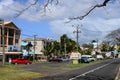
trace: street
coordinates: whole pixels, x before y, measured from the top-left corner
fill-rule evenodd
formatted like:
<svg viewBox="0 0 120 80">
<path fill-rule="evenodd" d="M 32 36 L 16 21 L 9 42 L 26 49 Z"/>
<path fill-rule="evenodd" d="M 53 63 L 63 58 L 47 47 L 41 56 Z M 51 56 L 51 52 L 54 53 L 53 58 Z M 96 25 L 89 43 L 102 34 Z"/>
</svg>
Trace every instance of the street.
<svg viewBox="0 0 120 80">
<path fill-rule="evenodd" d="M 42 69 L 38 69 L 38 65 L 40 64 L 38 64 L 31 67 L 29 66 L 22 67 L 22 68 L 37 72 L 42 72 L 40 71 L 45 72 L 43 71 L 47 72 L 48 71 L 50 75 L 48 75 L 45 77 L 40 78 L 36 79 L 32 79 L 35 80 L 114 80 L 116 76 L 119 66 L 120 62 L 120 59 L 111 59 L 104 61 L 104 62 L 89 66 L 81 69 L 71 70 L 64 70 L 66 71 L 55 69 L 49 69 L 51 70 L 40 68 Z M 41 64 L 44 65 L 50 65 L 54 66 L 52 65 L 60 66 L 62 64 L 67 64 L 65 63 L 51 63 L 47 64 Z M 36 71 L 34 70 L 37 69 Z"/>
<path fill-rule="evenodd" d="M 68 80 L 114 80 L 117 72 L 118 71 L 119 63 L 120 65 L 120 60 L 114 60 L 116 61 L 111 61 L 107 62 L 101 66 L 91 70 L 81 75 L 79 75 Z"/>
</svg>

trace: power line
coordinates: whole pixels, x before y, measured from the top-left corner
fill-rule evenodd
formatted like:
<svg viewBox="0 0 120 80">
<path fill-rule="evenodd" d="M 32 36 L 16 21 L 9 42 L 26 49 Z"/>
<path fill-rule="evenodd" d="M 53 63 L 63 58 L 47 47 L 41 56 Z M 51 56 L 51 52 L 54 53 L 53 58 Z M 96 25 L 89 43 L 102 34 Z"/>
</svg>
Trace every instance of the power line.
<svg viewBox="0 0 120 80">
<path fill-rule="evenodd" d="M 114 30 L 108 31 L 97 31 L 96 29 L 96 31 L 88 29 L 82 27 L 81 29 L 84 30 L 92 32 L 110 32 Z"/>
<path fill-rule="evenodd" d="M 25 34 L 21 34 L 24 36 L 30 37 L 34 37 L 33 36 Z"/>
</svg>

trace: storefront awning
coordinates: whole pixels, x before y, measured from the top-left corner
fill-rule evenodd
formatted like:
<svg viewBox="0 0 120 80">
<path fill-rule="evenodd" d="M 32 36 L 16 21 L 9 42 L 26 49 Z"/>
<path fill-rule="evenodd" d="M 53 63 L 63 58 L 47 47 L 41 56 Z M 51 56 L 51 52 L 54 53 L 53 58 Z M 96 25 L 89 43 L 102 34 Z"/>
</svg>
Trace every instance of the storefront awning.
<svg viewBox="0 0 120 80">
<path fill-rule="evenodd" d="M 22 41 L 21 46 L 27 46 L 28 44 L 28 42 L 23 42 Z"/>
<path fill-rule="evenodd" d="M 41 53 L 33 52 L 29 52 L 30 55 L 39 54 Z M 23 56 L 28 56 L 28 52 L 23 52 Z"/>
</svg>

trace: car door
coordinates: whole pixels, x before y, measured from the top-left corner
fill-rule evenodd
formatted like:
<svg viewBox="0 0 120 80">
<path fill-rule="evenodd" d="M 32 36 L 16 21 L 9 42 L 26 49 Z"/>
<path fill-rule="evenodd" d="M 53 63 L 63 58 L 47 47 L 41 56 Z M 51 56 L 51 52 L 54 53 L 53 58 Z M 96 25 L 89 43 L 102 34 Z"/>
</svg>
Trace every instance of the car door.
<svg viewBox="0 0 120 80">
<path fill-rule="evenodd" d="M 19 64 L 23 64 L 24 59 L 23 61 L 23 59 L 19 59 Z"/>
</svg>

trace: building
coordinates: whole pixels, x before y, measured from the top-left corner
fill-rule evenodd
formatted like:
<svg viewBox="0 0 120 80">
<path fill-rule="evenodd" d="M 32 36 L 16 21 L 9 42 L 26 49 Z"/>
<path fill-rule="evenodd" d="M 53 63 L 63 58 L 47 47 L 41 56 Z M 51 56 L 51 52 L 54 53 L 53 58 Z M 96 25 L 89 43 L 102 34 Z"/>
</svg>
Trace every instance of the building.
<svg viewBox="0 0 120 80">
<path fill-rule="evenodd" d="M 27 54 L 35 55 L 34 54 L 37 55 L 37 57 L 41 58 L 41 57 L 45 57 L 44 53 L 45 54 L 45 47 L 46 47 L 46 45 L 48 42 L 52 42 L 53 40 L 52 39 L 46 39 L 46 38 L 26 38 L 26 39 L 22 40 L 22 48 L 25 51 L 23 52 L 23 56 L 25 54 L 26 55 L 26 52 L 27 52 Z M 32 47 L 30 47 L 29 51 L 28 51 L 26 46 L 28 45 L 28 43 L 31 43 Z M 26 50 L 26 51 L 25 50 Z M 29 53 L 28 53 L 29 52 Z"/>
<path fill-rule="evenodd" d="M 44 43 L 42 38 L 39 38 L 38 40 L 38 38 L 34 40 L 33 38 L 29 38 L 22 40 L 22 46 L 23 48 L 21 49 L 27 49 L 23 47 L 26 47 L 28 44 L 29 41 L 32 45 L 32 47 L 30 49 L 31 52 L 34 52 L 38 54 L 43 54 L 42 50 L 44 49 Z M 25 44 L 26 42 L 26 46 Z"/>
<path fill-rule="evenodd" d="M 33 51 L 34 53 L 34 51 L 39 54 L 45 54 L 43 52 L 45 49 L 45 45 L 46 47 L 47 42 L 52 42 L 53 40 L 52 39 L 40 38 L 35 38 L 37 39 L 31 38 L 27 38 L 21 41 L 23 42 L 27 42 L 25 43 L 30 42 L 31 42 L 32 46 L 33 45 L 31 49 L 31 51 Z"/>
<path fill-rule="evenodd" d="M 21 41 L 21 37 L 20 39 L 21 34 L 21 30 L 12 22 L 4 22 L 4 36 L 5 34 L 4 40 L 5 46 L 4 44 L 5 48 L 6 59 L 8 59 L 8 57 L 12 57 L 14 55 L 23 54 L 20 52 L 18 52 L 18 48 L 20 51 Z M 0 56 L 1 54 L 0 59 L 1 59 L 3 51 L 2 52 L 3 48 L 2 43 L 3 45 L 2 37 L 3 39 L 2 32 L 2 24 L 0 24 Z"/>
</svg>

